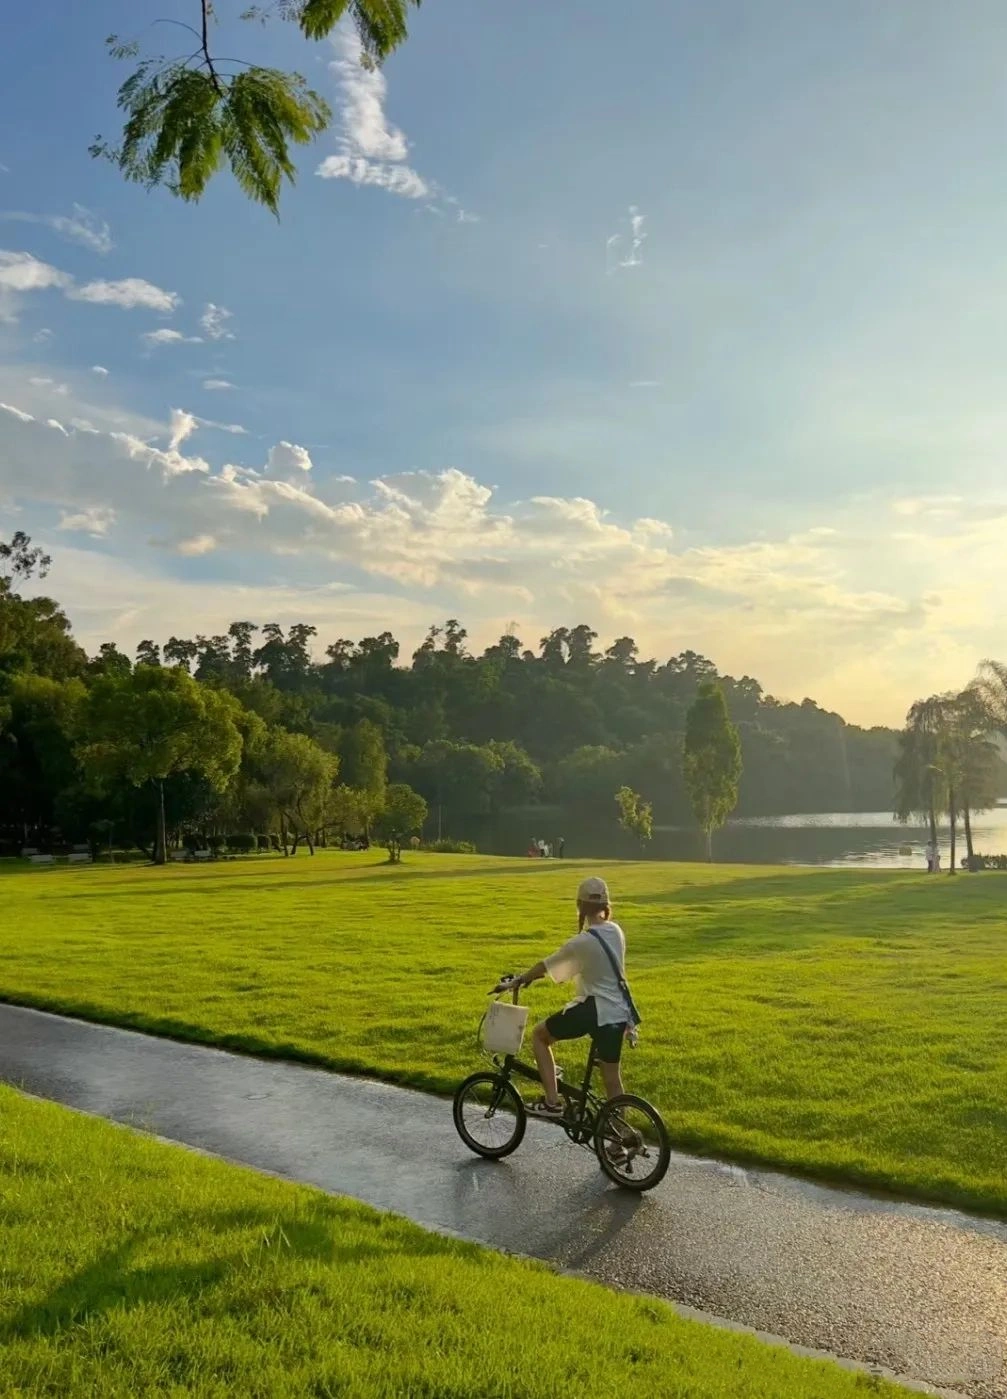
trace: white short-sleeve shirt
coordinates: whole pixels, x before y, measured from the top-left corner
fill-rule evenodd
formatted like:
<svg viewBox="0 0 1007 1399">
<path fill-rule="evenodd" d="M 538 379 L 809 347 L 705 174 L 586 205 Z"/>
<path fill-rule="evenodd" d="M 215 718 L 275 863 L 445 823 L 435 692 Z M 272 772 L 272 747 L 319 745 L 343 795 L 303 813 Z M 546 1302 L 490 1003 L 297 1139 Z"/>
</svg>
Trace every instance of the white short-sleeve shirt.
<svg viewBox="0 0 1007 1399">
<path fill-rule="evenodd" d="M 598 1026 L 629 1023 L 629 1012 L 617 978 L 605 952 L 592 935 L 586 930 L 573 936 L 554 953 L 544 959 L 544 963 L 550 978 L 557 983 L 575 981 L 578 1002 L 594 996 L 597 1012 Z M 625 971 L 625 937 L 618 923 L 607 920 L 592 926 L 614 955 L 617 965 Z"/>
</svg>

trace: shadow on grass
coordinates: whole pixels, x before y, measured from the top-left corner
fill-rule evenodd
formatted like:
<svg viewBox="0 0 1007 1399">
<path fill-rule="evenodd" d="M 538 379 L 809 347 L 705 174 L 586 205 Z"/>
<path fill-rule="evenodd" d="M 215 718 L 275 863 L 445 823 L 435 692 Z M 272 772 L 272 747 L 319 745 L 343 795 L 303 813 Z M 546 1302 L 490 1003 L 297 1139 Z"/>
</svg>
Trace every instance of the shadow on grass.
<svg viewBox="0 0 1007 1399">
<path fill-rule="evenodd" d="M 284 1255 L 337 1267 L 407 1251 L 418 1256 L 440 1255 L 448 1247 L 442 1238 L 416 1230 L 388 1229 L 376 1213 L 373 1217 L 374 1240 L 360 1237 L 370 1225 L 367 1215 L 355 1218 L 351 1241 L 340 1244 L 336 1214 L 326 1221 L 262 1208 L 175 1214 L 159 1227 L 127 1233 L 118 1245 L 103 1251 L 41 1299 L 21 1307 L 0 1330 L 0 1345 L 31 1336 L 50 1336 L 95 1320 L 113 1311 L 181 1300 L 187 1303 L 227 1283 L 234 1276 L 247 1277 L 257 1261 Z M 134 1263 L 137 1254 L 151 1246 L 172 1249 L 180 1240 L 198 1247 L 203 1259 L 158 1263 Z M 243 1236 L 212 1257 L 214 1243 L 237 1231 Z"/>
<path fill-rule="evenodd" d="M 329 1232 L 301 1218 L 278 1215 L 267 1211 L 240 1210 L 215 1213 L 177 1215 L 156 1229 L 128 1233 L 118 1246 L 105 1250 L 54 1289 L 47 1297 L 22 1307 L 0 1331 L 0 1344 L 31 1335 L 53 1336 L 67 1328 L 93 1320 L 110 1311 L 197 1295 L 219 1285 L 231 1271 L 249 1266 L 248 1243 L 230 1253 L 202 1261 L 131 1267 L 132 1259 L 142 1247 L 178 1238 L 219 1237 L 237 1229 L 260 1232 L 259 1248 L 287 1248 L 297 1257 L 333 1262 L 335 1250 Z"/>
</svg>

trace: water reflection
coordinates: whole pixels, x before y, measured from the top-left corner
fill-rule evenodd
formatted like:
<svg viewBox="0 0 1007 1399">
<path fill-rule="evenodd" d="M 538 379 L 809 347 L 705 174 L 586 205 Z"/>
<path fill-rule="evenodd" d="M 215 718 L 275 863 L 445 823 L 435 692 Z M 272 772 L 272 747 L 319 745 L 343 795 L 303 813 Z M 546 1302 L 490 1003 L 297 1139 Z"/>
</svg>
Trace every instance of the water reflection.
<svg viewBox="0 0 1007 1399">
<path fill-rule="evenodd" d="M 919 824 L 901 825 L 888 812 L 785 815 L 734 820 L 715 836 L 715 858 L 721 863 L 754 863 L 865 867 L 925 871 L 926 827 Z M 586 820 L 583 811 L 550 810 L 546 813 L 502 821 L 479 847 L 500 854 L 522 854 L 533 836 L 553 841 L 564 835 L 568 857 L 640 858 L 640 847 L 613 823 Z M 656 828 L 646 857 L 667 860 L 702 860 L 702 843 L 695 829 L 668 826 Z M 1007 804 L 973 819 L 973 841 L 977 853 L 1007 854 Z M 940 831 L 942 866 L 947 870 L 950 853 L 949 831 L 945 828 Z M 965 854 L 964 833 L 958 829 L 958 859 Z"/>
</svg>

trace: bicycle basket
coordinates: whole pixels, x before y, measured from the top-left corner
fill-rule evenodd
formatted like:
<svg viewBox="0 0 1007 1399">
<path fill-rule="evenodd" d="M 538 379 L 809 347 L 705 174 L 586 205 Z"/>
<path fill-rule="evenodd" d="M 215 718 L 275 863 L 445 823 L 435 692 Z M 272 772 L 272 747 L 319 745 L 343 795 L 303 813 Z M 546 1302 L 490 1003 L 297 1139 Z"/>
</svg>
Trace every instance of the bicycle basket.
<svg viewBox="0 0 1007 1399">
<path fill-rule="evenodd" d="M 521 1050 L 528 1014 L 528 1008 L 501 1001 L 495 1001 L 490 1004 L 483 1025 L 483 1046 L 490 1054 L 517 1054 Z"/>
</svg>

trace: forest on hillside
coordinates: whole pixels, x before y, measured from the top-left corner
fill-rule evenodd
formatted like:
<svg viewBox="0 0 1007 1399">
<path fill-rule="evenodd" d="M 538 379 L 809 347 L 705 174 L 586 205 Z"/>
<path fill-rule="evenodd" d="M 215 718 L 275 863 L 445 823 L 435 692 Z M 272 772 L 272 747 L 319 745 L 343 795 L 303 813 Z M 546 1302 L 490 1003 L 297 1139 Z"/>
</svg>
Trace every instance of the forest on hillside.
<svg viewBox="0 0 1007 1399">
<path fill-rule="evenodd" d="M 391 630 L 356 640 L 319 638 L 313 626 L 234 621 L 225 634 L 146 639 L 128 656 L 111 639 L 90 656 L 79 646 L 57 600 L 25 594 L 24 584 L 45 573 L 49 560 L 22 534 L 0 548 L 0 832 L 9 847 L 52 838 L 90 840 L 97 825 L 115 823 L 122 839 L 148 840 L 161 790 L 173 832 L 189 827 L 269 830 L 293 800 L 270 792 L 298 761 L 314 767 L 312 781 L 343 793 L 342 822 L 354 822 L 346 802 L 357 792 L 363 814 L 388 783 L 407 784 L 425 799 L 440 832 L 462 838 L 485 830 L 487 819 L 508 810 L 603 803 L 608 815 L 616 789 L 627 785 L 652 803 L 657 824 L 689 823 L 691 815 L 680 772 L 685 715 L 702 681 L 718 678 L 741 738 L 743 768 L 737 815 L 892 809 L 897 732 L 886 728 L 863 729 L 805 699 L 795 704 L 766 695 L 756 678 L 719 675 L 714 661 L 688 649 L 665 660 L 644 657 L 628 635 L 603 648 L 588 624 L 555 628 L 532 649 L 509 633 L 476 655 L 457 619 L 433 627 L 413 655 L 404 657 Z M 152 749 L 172 743 L 148 732 L 137 737 L 129 760 L 116 740 L 153 704 L 197 714 L 206 743 L 176 744 L 155 798 Z M 273 744 L 272 768 L 261 756 Z"/>
</svg>

